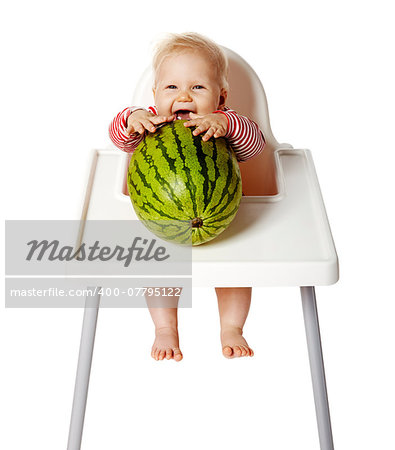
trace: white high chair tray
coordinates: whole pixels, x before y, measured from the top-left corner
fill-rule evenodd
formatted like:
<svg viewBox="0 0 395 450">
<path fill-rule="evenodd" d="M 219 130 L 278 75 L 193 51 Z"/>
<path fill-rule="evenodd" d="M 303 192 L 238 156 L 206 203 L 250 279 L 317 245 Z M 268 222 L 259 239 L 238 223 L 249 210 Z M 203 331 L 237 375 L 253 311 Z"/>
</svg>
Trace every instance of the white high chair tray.
<svg viewBox="0 0 395 450">
<path fill-rule="evenodd" d="M 279 194 L 272 196 L 248 196 L 242 197 L 239 210 L 234 220 L 224 232 L 212 241 L 192 249 L 193 265 L 193 274 L 192 285 L 197 286 L 218 286 L 222 287 L 239 286 L 307 286 L 328 285 L 336 283 L 338 279 L 338 261 L 310 150 L 276 149 L 275 156 Z M 91 175 L 82 220 L 126 220 L 137 219 L 129 197 L 122 193 L 128 155 L 118 151 L 102 150 L 95 152 Z"/>
</svg>

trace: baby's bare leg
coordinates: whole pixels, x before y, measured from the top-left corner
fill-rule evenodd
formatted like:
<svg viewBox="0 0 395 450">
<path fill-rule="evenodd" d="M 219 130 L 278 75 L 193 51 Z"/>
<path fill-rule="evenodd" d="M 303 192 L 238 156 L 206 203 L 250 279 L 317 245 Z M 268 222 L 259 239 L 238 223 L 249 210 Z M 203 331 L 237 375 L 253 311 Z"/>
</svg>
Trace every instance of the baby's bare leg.
<svg viewBox="0 0 395 450">
<path fill-rule="evenodd" d="M 179 362 L 183 357 L 182 353 L 179 347 L 177 312 L 178 297 L 170 302 L 173 307 L 163 307 L 168 303 L 168 299 L 151 296 L 146 295 L 146 299 L 149 310 L 155 326 L 155 340 L 152 348 L 151 355 L 155 360 L 172 359 Z"/>
<path fill-rule="evenodd" d="M 254 353 L 247 343 L 243 336 L 243 328 L 250 308 L 252 288 L 248 287 L 246 288 L 216 288 L 217 295 L 221 329 L 221 339 L 224 356 L 229 358 L 243 356 L 253 356 Z"/>
</svg>

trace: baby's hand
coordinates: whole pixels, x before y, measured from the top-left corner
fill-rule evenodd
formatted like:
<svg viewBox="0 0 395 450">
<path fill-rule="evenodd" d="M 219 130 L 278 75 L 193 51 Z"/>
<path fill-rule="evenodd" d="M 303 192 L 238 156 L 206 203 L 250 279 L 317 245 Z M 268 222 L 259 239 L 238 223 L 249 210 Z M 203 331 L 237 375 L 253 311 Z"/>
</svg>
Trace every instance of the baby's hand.
<svg viewBox="0 0 395 450">
<path fill-rule="evenodd" d="M 202 116 L 190 112 L 191 119 L 183 124 L 187 127 L 196 126 L 196 128 L 192 134 L 196 136 L 203 132 L 207 131 L 206 132 L 202 139 L 204 141 L 208 141 L 211 137 L 218 138 L 226 135 L 228 127 L 228 123 L 227 119 L 225 115 L 221 113 L 213 113 Z"/>
<path fill-rule="evenodd" d="M 127 122 L 127 128 L 126 132 L 129 136 L 134 133 L 137 133 L 141 135 L 145 133 L 145 131 L 153 132 L 157 131 L 155 125 L 165 122 L 170 122 L 175 119 L 175 115 L 169 116 L 158 116 L 148 111 L 141 109 L 135 111 L 128 117 Z"/>
</svg>

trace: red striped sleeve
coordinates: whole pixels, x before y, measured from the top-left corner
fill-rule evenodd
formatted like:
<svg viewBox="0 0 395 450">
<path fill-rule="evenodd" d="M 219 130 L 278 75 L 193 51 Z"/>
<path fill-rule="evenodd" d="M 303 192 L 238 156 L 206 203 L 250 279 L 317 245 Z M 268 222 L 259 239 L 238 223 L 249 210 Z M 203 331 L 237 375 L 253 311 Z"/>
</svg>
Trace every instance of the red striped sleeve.
<svg viewBox="0 0 395 450">
<path fill-rule="evenodd" d="M 149 106 L 148 110 L 152 113 L 156 115 L 158 115 L 157 107 L 155 106 Z"/>
<path fill-rule="evenodd" d="M 137 133 L 133 133 L 130 137 L 126 132 L 127 128 L 127 120 L 130 114 L 138 109 L 143 109 L 138 107 L 127 107 L 115 116 L 110 124 L 109 128 L 109 132 L 110 138 L 115 145 L 120 149 L 126 152 L 130 153 L 134 151 L 142 140 L 144 136 Z M 151 113 L 153 111 L 150 109 Z"/>
<path fill-rule="evenodd" d="M 237 114 L 234 110 L 227 109 L 223 111 L 216 111 L 224 114 L 228 120 L 228 130 L 226 136 L 236 154 L 237 160 L 240 162 L 246 161 L 261 153 L 265 144 L 265 140 L 262 132 L 256 123 L 248 118 Z"/>
</svg>

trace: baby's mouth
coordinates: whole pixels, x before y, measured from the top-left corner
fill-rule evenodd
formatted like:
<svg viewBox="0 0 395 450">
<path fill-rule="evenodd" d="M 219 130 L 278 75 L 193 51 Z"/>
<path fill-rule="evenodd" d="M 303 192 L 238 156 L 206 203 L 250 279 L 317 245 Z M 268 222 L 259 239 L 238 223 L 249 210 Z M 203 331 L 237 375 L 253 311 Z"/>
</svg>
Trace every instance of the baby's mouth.
<svg viewBox="0 0 395 450">
<path fill-rule="evenodd" d="M 190 118 L 190 113 L 193 111 L 187 110 L 177 110 L 174 114 L 176 115 L 176 119 L 179 120 L 189 120 Z"/>
</svg>

